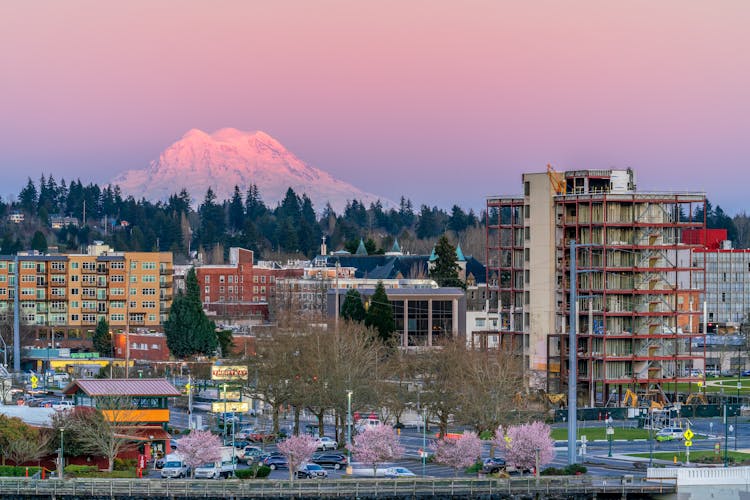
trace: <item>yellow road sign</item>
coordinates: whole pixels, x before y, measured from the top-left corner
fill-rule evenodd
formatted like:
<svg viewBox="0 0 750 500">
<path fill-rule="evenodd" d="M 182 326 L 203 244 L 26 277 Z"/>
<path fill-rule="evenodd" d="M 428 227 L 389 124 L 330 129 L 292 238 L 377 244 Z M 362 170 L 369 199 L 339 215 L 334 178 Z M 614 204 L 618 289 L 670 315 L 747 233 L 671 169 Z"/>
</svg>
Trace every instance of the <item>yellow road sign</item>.
<svg viewBox="0 0 750 500">
<path fill-rule="evenodd" d="M 34 376 L 31 376 L 30 380 L 32 389 L 36 389 L 38 385 L 38 377 Z"/>
<path fill-rule="evenodd" d="M 686 447 L 691 447 L 693 444 L 691 440 L 686 440 L 684 444 L 685 444 Z"/>
<path fill-rule="evenodd" d="M 684 438 L 688 441 L 689 441 L 694 437 L 694 433 L 689 429 L 687 429 L 683 434 Z"/>
</svg>

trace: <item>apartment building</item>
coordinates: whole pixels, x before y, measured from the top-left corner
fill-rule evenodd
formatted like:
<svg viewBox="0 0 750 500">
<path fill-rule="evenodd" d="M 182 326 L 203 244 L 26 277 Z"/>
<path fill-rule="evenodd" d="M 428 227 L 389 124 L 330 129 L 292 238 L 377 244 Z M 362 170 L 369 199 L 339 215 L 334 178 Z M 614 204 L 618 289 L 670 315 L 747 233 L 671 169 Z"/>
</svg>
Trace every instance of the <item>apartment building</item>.
<svg viewBox="0 0 750 500">
<path fill-rule="evenodd" d="M 632 170 L 581 170 L 559 173 L 549 168 L 547 172 L 523 174 L 523 195 L 490 197 L 487 201 L 487 284 L 497 301 L 491 305 L 497 313 L 500 334 L 521 337 L 525 372 L 529 385 L 557 393 L 566 390 L 570 352 L 568 336 L 572 255 L 576 259 L 577 297 L 574 312 L 577 336 L 577 385 L 581 400 L 591 405 L 606 403 L 614 393 L 619 401 L 625 389 L 659 390 L 663 384 L 691 380 L 690 367 L 704 365 L 705 350 L 693 350 L 691 339 L 699 334 L 697 328 L 700 311 L 693 298 L 703 287 L 694 278 L 702 269 L 702 264 L 691 259 L 690 249 L 699 247 L 681 241 L 682 230 L 705 228 L 705 222 L 692 222 L 697 209 L 704 209 L 705 194 L 637 192 Z M 571 242 L 576 242 L 575 253 L 571 255 Z M 680 308 L 687 296 L 690 305 Z"/>
<path fill-rule="evenodd" d="M 25 332 L 23 344 L 44 347 L 90 348 L 93 333 L 100 318 L 107 320 L 114 334 L 126 331 L 160 331 L 172 301 L 172 254 L 168 252 L 117 252 L 103 244 L 90 245 L 86 254 L 48 254 L 28 253 L 15 256 L 0 256 L 0 321 L 12 325 L 15 291 L 17 285 L 21 323 Z"/>
</svg>

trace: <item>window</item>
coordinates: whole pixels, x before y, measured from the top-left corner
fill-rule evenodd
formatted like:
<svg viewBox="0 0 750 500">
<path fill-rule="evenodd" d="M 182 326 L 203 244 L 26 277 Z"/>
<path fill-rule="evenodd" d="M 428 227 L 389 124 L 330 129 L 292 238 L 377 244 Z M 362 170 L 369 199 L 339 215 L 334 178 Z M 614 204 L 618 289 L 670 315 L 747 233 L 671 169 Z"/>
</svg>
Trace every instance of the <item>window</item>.
<svg viewBox="0 0 750 500">
<path fill-rule="evenodd" d="M 142 295 L 156 295 L 156 289 L 154 288 L 144 288 L 142 291 Z"/>
<path fill-rule="evenodd" d="M 155 270 L 156 268 L 156 263 L 154 262 L 143 262 L 142 265 L 142 270 Z"/>
<path fill-rule="evenodd" d="M 224 283 L 225 281 L 225 277 L 224 275 L 220 275 L 219 277 L 219 281 L 220 283 Z"/>
<path fill-rule="evenodd" d="M 78 282 L 79 280 L 79 275 L 71 275 L 70 280 L 72 282 Z"/>
<path fill-rule="evenodd" d="M 258 277 L 259 276 L 255 275 L 253 277 L 253 283 L 258 283 Z"/>
<path fill-rule="evenodd" d="M 524 196 L 530 196 L 530 183 L 531 182 L 528 181 L 524 182 Z"/>
<path fill-rule="evenodd" d="M 60 262 L 56 261 L 51 263 L 51 269 L 54 270 L 65 270 L 65 262 Z"/>
<path fill-rule="evenodd" d="M 261 281 L 261 283 L 266 283 L 266 276 L 264 275 L 260 277 Z"/>
<path fill-rule="evenodd" d="M 530 205 L 524 205 L 524 216 L 525 218 L 529 218 L 530 216 Z"/>
<path fill-rule="evenodd" d="M 110 278 L 110 282 L 113 283 L 124 283 L 124 276 L 122 275 L 112 275 Z"/>
<path fill-rule="evenodd" d="M 142 282 L 145 283 L 152 283 L 156 282 L 156 276 L 152 275 L 143 275 L 142 278 Z"/>
<path fill-rule="evenodd" d="M 528 226 L 527 225 L 524 229 L 524 234 L 525 240 L 530 240 L 530 227 Z"/>
<path fill-rule="evenodd" d="M 527 262 L 531 261 L 530 260 L 530 249 L 528 248 L 524 248 L 524 260 Z"/>
<path fill-rule="evenodd" d="M 79 315 L 77 314 L 71 314 L 70 316 L 70 320 L 71 322 L 75 322 L 79 321 Z"/>
<path fill-rule="evenodd" d="M 206 275 L 204 278 L 204 283 L 206 284 L 210 284 L 210 275 Z"/>
<path fill-rule="evenodd" d="M 79 293 L 79 289 L 77 288 L 71 288 L 71 295 L 78 295 Z"/>
<path fill-rule="evenodd" d="M 210 286 L 205 286 L 204 288 L 204 292 L 206 295 L 210 294 Z"/>
<path fill-rule="evenodd" d="M 124 262 L 111 262 L 110 265 L 110 269 L 115 270 L 124 270 Z"/>
</svg>

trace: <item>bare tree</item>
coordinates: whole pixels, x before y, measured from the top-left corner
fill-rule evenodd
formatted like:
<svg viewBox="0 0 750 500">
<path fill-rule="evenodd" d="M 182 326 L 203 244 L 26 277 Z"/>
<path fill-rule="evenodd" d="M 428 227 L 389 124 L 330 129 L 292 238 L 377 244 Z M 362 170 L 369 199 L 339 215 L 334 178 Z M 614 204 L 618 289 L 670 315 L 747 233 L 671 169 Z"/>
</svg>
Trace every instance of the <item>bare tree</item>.
<svg viewBox="0 0 750 500">
<path fill-rule="evenodd" d="M 29 436 L 19 437 L 10 441 L 6 449 L 6 456 L 16 464 L 21 465 L 25 463 L 39 460 L 48 453 L 51 440 L 52 433 L 44 429 L 32 429 Z"/>
<path fill-rule="evenodd" d="M 448 339 L 445 344 L 434 348 L 421 354 L 418 364 L 418 376 L 422 383 L 421 399 L 424 406 L 428 409 L 430 414 L 437 418 L 441 437 L 447 433 L 449 423 L 452 417 L 458 412 L 463 401 L 461 394 L 465 388 L 463 384 L 463 367 L 466 363 L 464 359 L 467 352 L 465 347 L 462 343 Z"/>
<path fill-rule="evenodd" d="M 66 432 L 74 433 L 82 449 L 86 452 L 106 457 L 108 461 L 108 471 L 112 471 L 115 458 L 122 452 L 133 448 L 137 445 L 137 440 L 133 433 L 140 423 L 137 417 L 138 409 L 131 397 L 112 396 L 104 398 L 97 398 L 97 408 L 77 408 L 69 413 L 70 417 L 65 425 Z"/>
</svg>

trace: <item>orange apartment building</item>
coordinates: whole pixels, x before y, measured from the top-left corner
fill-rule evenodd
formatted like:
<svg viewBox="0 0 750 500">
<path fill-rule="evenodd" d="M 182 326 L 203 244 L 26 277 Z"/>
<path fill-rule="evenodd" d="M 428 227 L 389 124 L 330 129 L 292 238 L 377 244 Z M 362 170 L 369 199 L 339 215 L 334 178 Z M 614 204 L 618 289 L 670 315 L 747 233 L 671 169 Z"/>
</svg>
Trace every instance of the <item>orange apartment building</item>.
<svg viewBox="0 0 750 500">
<path fill-rule="evenodd" d="M 116 252 L 105 245 L 90 245 L 86 254 L 69 254 L 0 256 L 0 321 L 12 324 L 16 281 L 18 279 L 19 306 L 23 345 L 39 347 L 90 348 L 94 331 L 100 318 L 107 320 L 114 336 L 126 331 L 147 333 L 161 331 L 172 301 L 172 254 L 168 252 Z"/>
</svg>

